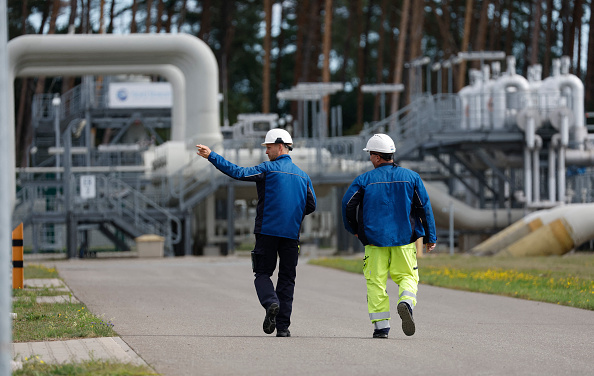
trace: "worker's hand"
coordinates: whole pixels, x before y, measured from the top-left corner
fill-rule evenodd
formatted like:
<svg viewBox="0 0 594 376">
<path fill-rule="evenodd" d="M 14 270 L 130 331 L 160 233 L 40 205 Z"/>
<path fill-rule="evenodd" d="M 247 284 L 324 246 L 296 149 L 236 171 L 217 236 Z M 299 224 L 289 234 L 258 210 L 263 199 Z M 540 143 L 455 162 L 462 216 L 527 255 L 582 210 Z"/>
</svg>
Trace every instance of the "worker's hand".
<svg viewBox="0 0 594 376">
<path fill-rule="evenodd" d="M 428 253 L 430 252 L 435 248 L 436 244 L 434 243 L 426 243 L 426 252 Z"/>
<path fill-rule="evenodd" d="M 204 158 L 208 158 L 211 152 L 211 149 L 207 146 L 199 144 L 197 146 L 196 144 L 197 150 L 197 154 L 203 157 Z"/>
</svg>

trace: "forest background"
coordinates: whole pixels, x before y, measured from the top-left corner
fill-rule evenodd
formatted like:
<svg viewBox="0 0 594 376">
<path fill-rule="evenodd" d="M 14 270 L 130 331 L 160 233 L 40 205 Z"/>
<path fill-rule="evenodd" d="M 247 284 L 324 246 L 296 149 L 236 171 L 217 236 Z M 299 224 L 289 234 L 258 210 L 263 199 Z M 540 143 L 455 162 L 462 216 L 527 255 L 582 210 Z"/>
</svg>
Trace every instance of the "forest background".
<svg viewBox="0 0 594 376">
<path fill-rule="evenodd" d="M 366 122 L 380 120 L 380 95 L 364 94 L 361 89 L 362 84 L 403 83 L 405 91 L 388 95 L 386 102 L 389 114 L 407 104 L 415 89 L 429 94 L 456 92 L 468 83 L 468 68 L 478 68 L 479 62 L 456 59 L 460 52 L 501 51 L 516 58 L 516 73 L 526 76 L 529 65 L 542 65 L 542 79 L 550 76 L 553 59 L 568 55 L 572 72 L 585 82 L 585 111 L 594 111 L 594 88 L 588 84 L 594 77 L 594 20 L 591 16 L 594 6 L 594 0 L 557 1 L 465 0 L 8 0 L 9 39 L 25 34 L 186 33 L 200 38 L 211 48 L 218 62 L 220 91 L 225 99 L 223 119 L 232 125 L 239 113 L 268 112 L 297 115 L 295 103 L 277 100 L 276 93 L 302 82 L 338 82 L 344 84 L 344 89 L 331 97 L 329 105 L 341 104 L 345 134 L 356 134 Z M 31 142 L 31 103 L 35 93 L 65 93 L 80 82 L 80 77 L 35 77 L 18 79 L 15 83 L 16 143 L 17 161 L 26 161 L 25 152 Z M 418 69 L 414 66 L 425 57 L 425 64 Z M 503 58 L 500 69 L 505 72 L 506 64 Z M 411 82 L 420 78 L 424 82 Z"/>
</svg>

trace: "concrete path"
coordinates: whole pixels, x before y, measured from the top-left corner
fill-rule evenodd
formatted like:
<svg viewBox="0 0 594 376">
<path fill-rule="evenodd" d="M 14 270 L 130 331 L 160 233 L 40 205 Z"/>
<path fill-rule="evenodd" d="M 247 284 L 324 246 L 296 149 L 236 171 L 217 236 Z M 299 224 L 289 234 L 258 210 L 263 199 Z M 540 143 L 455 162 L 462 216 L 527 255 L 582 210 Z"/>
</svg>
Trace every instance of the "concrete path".
<svg viewBox="0 0 594 376">
<path fill-rule="evenodd" d="M 419 285 L 419 302 L 415 310 L 417 334 L 407 338 L 401 331 L 394 298 L 392 303 L 392 330 L 388 340 L 371 339 L 372 328 L 367 315 L 365 284 L 361 275 L 308 265 L 300 259 L 291 328 L 292 338 L 277 338 L 262 332 L 264 310 L 257 301 L 249 259 L 240 257 L 214 258 L 185 257 L 158 259 L 74 260 L 53 263 L 76 297 L 97 315 L 103 315 L 115 324 L 114 328 L 125 342 L 156 371 L 164 375 L 362 375 L 395 373 L 406 375 L 584 375 L 594 373 L 594 312 L 555 305 Z M 387 290 L 395 298 L 397 290 L 392 283 Z"/>
<path fill-rule="evenodd" d="M 105 337 L 101 338 L 88 338 L 72 340 L 56 341 L 19 342 L 11 344 L 12 361 L 11 366 L 13 371 L 21 369 L 24 362 L 67 363 L 78 362 L 90 360 L 109 360 L 146 366 L 146 363 L 119 337 Z M 69 289 L 60 279 L 24 279 L 24 289 L 34 289 L 45 288 L 70 294 L 69 295 L 41 296 L 36 298 L 36 303 L 80 303 L 77 299 L 73 297 Z M 12 319 L 18 319 L 17 313 L 11 313 Z M 28 299 L 27 297 L 13 298 L 13 302 L 20 299 Z"/>
<path fill-rule="evenodd" d="M 58 292 L 62 292 L 66 295 L 42 296 L 36 297 L 36 303 L 80 303 L 71 293 L 67 286 L 58 278 L 50 278 L 46 279 L 24 279 L 24 290 L 42 289 L 45 288 Z M 13 297 L 12 300 L 14 302 L 19 300 L 30 299 L 27 297 Z"/>
<path fill-rule="evenodd" d="M 68 363 L 85 361 L 93 359 L 96 360 L 110 360 L 125 363 L 129 363 L 137 365 L 147 365 L 120 337 L 102 337 L 100 338 L 89 338 L 73 340 L 57 341 L 48 341 L 17 343 L 12 343 L 12 351 L 18 362 L 37 361 L 42 361 L 46 363 Z"/>
</svg>

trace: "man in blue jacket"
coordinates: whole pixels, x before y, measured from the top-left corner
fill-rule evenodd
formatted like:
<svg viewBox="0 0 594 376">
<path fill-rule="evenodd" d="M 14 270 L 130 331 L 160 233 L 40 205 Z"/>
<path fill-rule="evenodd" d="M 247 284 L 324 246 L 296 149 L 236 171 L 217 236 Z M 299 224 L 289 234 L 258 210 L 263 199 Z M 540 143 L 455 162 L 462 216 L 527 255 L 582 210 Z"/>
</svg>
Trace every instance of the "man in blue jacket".
<svg viewBox="0 0 594 376">
<path fill-rule="evenodd" d="M 305 216 L 313 212 L 316 207 L 316 198 L 311 180 L 308 175 L 293 163 L 289 153 L 292 148 L 292 139 L 289 133 L 281 128 L 269 130 L 262 145 L 266 147 L 266 153 L 270 161 L 251 167 L 240 167 L 228 161 L 204 145 L 196 145 L 198 149 L 197 154 L 205 158 L 223 173 L 235 179 L 256 182 L 258 198 L 254 232 L 256 241 L 252 256 L 252 265 L 255 278 L 254 284 L 261 304 L 267 311 L 263 324 L 264 333 L 271 334 L 276 329 L 278 337 L 290 337 L 289 329 L 299 250 L 299 235 L 302 222 Z M 270 278 L 276 267 L 278 254 L 279 268 L 276 290 Z"/>
<path fill-rule="evenodd" d="M 403 331 L 408 337 L 416 333 L 412 312 L 416 302 L 417 285 L 419 281 L 415 241 L 421 237 L 425 238 L 427 253 L 434 249 L 436 241 L 435 223 L 430 202 L 421 178 L 417 173 L 399 166 L 392 161 L 395 148 L 393 140 L 386 134 L 376 134 L 371 137 L 363 150 L 369 152 L 374 169 L 357 177 L 349 187 L 342 201 L 342 214 L 345 228 L 359 239 L 365 247 L 364 265 L 363 269 L 366 280 L 369 317 L 374 326 L 373 338 L 387 338 L 390 327 L 390 305 L 386 287 L 388 272 L 395 283 L 399 285 L 398 313 L 401 318 Z"/>
</svg>

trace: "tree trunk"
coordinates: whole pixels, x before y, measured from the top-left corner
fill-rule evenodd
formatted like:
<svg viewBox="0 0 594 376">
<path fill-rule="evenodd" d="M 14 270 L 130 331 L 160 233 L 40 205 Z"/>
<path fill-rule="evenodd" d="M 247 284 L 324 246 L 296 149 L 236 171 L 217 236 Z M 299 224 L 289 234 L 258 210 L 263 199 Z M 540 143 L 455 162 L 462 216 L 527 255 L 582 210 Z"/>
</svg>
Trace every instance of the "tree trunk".
<svg viewBox="0 0 594 376">
<path fill-rule="evenodd" d="M 309 0 L 296 0 L 295 8 L 297 29 L 296 38 L 296 49 L 294 59 L 293 85 L 296 85 L 301 79 L 303 70 L 304 42 L 304 35 L 306 27 L 307 9 L 309 5 Z M 291 101 L 291 113 L 294 117 L 296 119 L 303 115 L 298 113 L 299 110 L 297 101 Z M 306 130 L 302 130 L 302 136 L 307 136 Z M 303 122 L 304 118 L 299 120 Z"/>
<path fill-rule="evenodd" d="M 316 67 L 317 67 L 318 48 L 321 44 L 319 31 L 320 23 L 319 19 L 320 15 L 320 9 L 318 1 L 310 1 L 308 11 L 309 13 L 306 20 L 306 30 L 304 36 L 302 71 L 301 72 L 300 82 L 310 82 L 318 80 Z"/>
<path fill-rule="evenodd" d="M 175 5 L 173 2 L 169 2 L 165 5 L 167 5 L 167 7 L 165 11 L 165 33 L 169 34 L 170 32 L 171 34 L 171 25 L 173 20 L 173 16 L 175 12 Z"/>
<path fill-rule="evenodd" d="M 202 6 L 203 11 L 201 16 L 201 20 L 200 29 L 198 33 L 198 38 L 202 39 L 204 42 L 208 43 L 209 36 L 211 28 L 211 0 L 203 0 L 203 8 Z"/>
<path fill-rule="evenodd" d="M 579 52 L 579 45 L 581 44 L 581 40 L 578 37 L 576 40 L 576 31 L 579 35 L 579 30 L 582 26 L 582 22 L 581 20 L 583 12 L 582 6 L 583 0 L 575 0 L 570 32 L 570 36 L 568 42 L 571 46 L 570 52 L 568 56 L 570 57 L 572 64 L 571 70 L 573 74 L 579 75 L 579 66 L 580 62 L 578 53 L 578 59 L 574 61 L 574 53 L 577 43 L 578 47 Z"/>
<path fill-rule="evenodd" d="M 161 32 L 162 26 L 162 20 L 164 12 L 164 7 L 163 0 L 159 0 L 157 4 L 157 8 L 156 31 L 157 34 Z"/>
<path fill-rule="evenodd" d="M 285 35 L 284 34 L 284 29 L 281 25 L 280 29 L 279 34 L 276 39 L 277 39 L 277 48 L 279 52 L 277 56 L 275 67 L 275 81 L 274 85 L 275 89 L 274 92 L 276 93 L 281 90 L 282 78 L 283 58 L 284 42 Z M 280 9 L 279 24 L 282 25 L 284 18 L 284 7 L 282 3 L 280 3 Z M 278 110 L 278 105 L 273 107 Z M 276 100 L 275 103 L 279 103 Z"/>
<path fill-rule="evenodd" d="M 152 10 L 152 5 L 153 1 L 151 0 L 146 0 L 146 10 L 145 29 L 145 33 L 150 33 L 150 28 L 152 24 L 152 20 L 151 16 Z"/>
<path fill-rule="evenodd" d="M 493 0 L 494 10 L 494 14 L 492 24 L 493 25 L 489 34 L 488 50 L 493 51 L 498 50 L 498 44 L 501 39 L 501 0 Z"/>
<path fill-rule="evenodd" d="M 137 33 L 138 30 L 137 25 L 136 19 L 137 11 L 138 7 L 137 0 L 133 0 L 132 6 L 131 9 L 131 13 L 130 32 L 133 33 Z"/>
<path fill-rule="evenodd" d="M 327 83 L 331 81 L 329 65 L 330 59 L 332 29 L 333 0 L 325 0 L 325 5 L 324 9 L 325 13 L 324 23 L 323 46 L 323 56 L 324 56 L 322 72 L 322 82 Z M 329 96 L 325 96 L 323 100 L 323 110 L 327 120 L 328 117 L 330 106 L 330 100 Z M 326 120 L 327 125 L 330 123 Z M 326 134 L 329 134 L 328 129 Z"/>
<path fill-rule="evenodd" d="M 101 0 L 100 3 L 99 9 L 100 13 L 99 32 L 99 34 L 104 34 L 105 32 L 104 12 L 105 6 L 105 0 Z"/>
<path fill-rule="evenodd" d="M 545 35 L 545 46 L 551 46 L 554 30 L 552 30 L 553 0 L 547 0 L 547 8 L 546 17 L 547 19 Z M 547 77 L 550 75 L 551 59 L 551 48 L 545 48 L 544 56 L 543 69 L 543 77 Z"/>
<path fill-rule="evenodd" d="M 478 26 L 477 30 L 476 37 L 473 48 L 474 51 L 484 51 L 486 48 L 487 31 L 487 27 L 489 22 L 488 16 L 488 12 L 491 1 L 487 0 L 483 0 L 480 13 Z M 475 67 L 479 68 L 481 62 L 475 62 Z"/>
<path fill-rule="evenodd" d="M 228 101 L 228 80 L 229 76 L 228 69 L 228 60 L 232 53 L 231 48 L 235 33 L 236 28 L 233 24 L 234 13 L 234 9 L 232 0 L 222 0 L 221 8 L 221 25 L 220 30 L 223 30 L 221 41 L 222 48 L 221 49 L 220 64 L 221 66 L 219 76 L 220 90 L 223 94 L 226 101 Z M 224 120 L 228 122 L 228 119 Z"/>
<path fill-rule="evenodd" d="M 367 37 L 364 33 L 363 22 L 363 0 L 357 0 L 356 5 L 356 22 L 357 28 L 356 41 L 358 42 L 357 69 L 357 74 L 359 82 L 357 90 L 357 110 L 356 125 L 355 129 L 357 133 L 363 128 L 363 94 L 360 87 L 364 84 L 365 57 L 364 48 L 362 45 L 362 38 L 367 45 Z"/>
<path fill-rule="evenodd" d="M 49 3 L 50 5 L 49 1 L 44 8 L 42 10 L 40 26 L 38 30 L 38 34 L 42 34 L 44 33 L 45 25 L 47 22 L 49 15 Z"/>
<path fill-rule="evenodd" d="M 31 79 L 27 77 L 21 79 L 21 90 L 16 117 L 15 136 L 15 155 L 17 162 L 19 154 L 21 157 L 21 161 L 20 165 L 26 167 L 27 150 L 29 143 L 27 143 L 26 137 L 27 129 L 31 127 L 30 120 L 30 106 L 26 106 L 31 100 L 31 96 L 29 88 Z M 29 15 L 28 11 L 27 0 L 24 0 L 22 7 L 22 35 L 26 34 L 27 19 Z"/>
<path fill-rule="evenodd" d="M 512 22 L 514 13 L 513 0 L 508 0 L 506 1 L 508 12 L 508 20 L 510 20 L 507 25 L 505 42 L 505 46 L 504 50 L 507 56 L 513 55 L 512 54 L 513 43 L 514 35 L 513 37 L 514 31 L 513 33 Z"/>
<path fill-rule="evenodd" d="M 588 48 L 587 55 L 588 53 L 587 65 L 586 78 L 585 82 L 589 83 L 594 82 L 594 15 L 594 1 L 592 1 L 590 5 L 589 35 L 588 44 Z M 587 111 L 594 111 L 594 85 L 585 85 L 585 107 Z"/>
<path fill-rule="evenodd" d="M 450 32 L 451 18 L 451 14 L 449 10 L 448 1 L 444 0 L 443 4 L 440 8 L 442 12 L 443 16 L 440 16 L 437 11 L 438 7 L 435 3 L 431 2 L 431 4 L 434 16 L 437 22 L 438 29 L 440 33 L 439 37 L 441 37 L 443 51 L 446 58 L 455 52 L 456 48 L 454 39 L 452 33 Z"/>
<path fill-rule="evenodd" d="M 397 29 L 397 8 L 390 3 L 389 10 L 388 27 L 390 31 L 388 35 L 389 35 L 388 52 L 388 57 L 387 66 L 389 67 L 388 71 L 387 82 L 389 83 L 394 82 L 394 69 L 391 68 L 395 66 L 396 57 L 396 53 L 390 53 L 397 50 L 396 43 L 396 39 L 394 31 Z M 389 95 L 387 98 L 391 98 Z M 389 107 L 387 110 L 389 111 Z"/>
<path fill-rule="evenodd" d="M 271 0 L 264 0 L 265 26 L 265 32 L 263 45 L 264 55 L 262 93 L 262 113 L 270 113 L 270 65 L 271 43 L 271 31 L 272 9 L 272 4 Z"/>
<path fill-rule="evenodd" d="M 181 30 L 186 18 L 187 8 L 187 0 L 183 0 L 179 16 L 177 24 L 177 32 L 181 32 Z"/>
<path fill-rule="evenodd" d="M 78 1 L 76 0 L 70 0 L 70 5 L 69 26 L 69 33 L 75 33 L 76 23 L 77 7 Z"/>
<path fill-rule="evenodd" d="M 465 16 L 464 29 L 463 39 L 461 47 L 461 51 L 466 52 L 469 50 L 469 42 L 471 30 L 471 26 L 473 10 L 473 0 L 466 0 Z M 465 85 L 466 79 L 466 61 L 463 60 L 459 65 L 458 82 L 456 91 L 458 91 Z"/>
<path fill-rule="evenodd" d="M 109 24 L 107 29 L 107 33 L 112 35 L 114 27 L 113 26 L 115 15 L 115 6 L 116 0 L 112 0 L 110 7 Z"/>
<path fill-rule="evenodd" d="M 86 28 L 85 33 L 92 33 L 92 31 L 91 18 L 90 13 L 91 15 L 91 0 L 87 0 L 87 5 L 84 15 Z"/>
<path fill-rule="evenodd" d="M 377 50 L 378 58 L 376 64 L 376 83 L 383 83 L 384 81 L 383 75 L 384 63 L 384 52 L 385 36 L 384 25 L 386 21 L 386 18 L 388 6 L 388 0 L 382 0 L 380 7 L 381 7 L 381 13 L 378 31 L 379 37 Z M 375 121 L 379 120 L 380 114 L 381 105 L 382 105 L 381 101 L 382 95 L 376 93 L 374 102 L 373 119 Z"/>
<path fill-rule="evenodd" d="M 538 64 L 539 41 L 541 25 L 542 4 L 542 0 L 534 0 L 533 4 L 534 12 L 534 26 L 532 32 L 532 37 L 530 51 L 530 65 Z"/>
<path fill-rule="evenodd" d="M 410 0 L 403 0 L 402 6 L 401 19 L 399 30 L 400 31 L 398 41 L 398 45 L 394 70 L 394 84 L 402 84 L 402 76 L 404 64 L 404 54 L 406 45 L 408 25 L 408 21 L 410 10 Z M 397 92 L 392 95 L 391 107 L 390 108 L 390 113 L 395 113 L 398 109 L 400 94 Z"/>
<path fill-rule="evenodd" d="M 75 33 L 75 29 L 77 10 L 77 6 L 78 0 L 70 0 L 70 5 L 69 28 L 69 33 Z M 72 89 L 74 85 L 74 77 L 70 76 L 64 76 L 62 83 L 62 94 L 63 94 Z M 115 2 L 115 0 L 112 1 Z M 113 2 L 112 5 L 113 7 Z M 113 9 L 112 12 L 113 14 Z"/>
<path fill-rule="evenodd" d="M 343 64 L 341 68 L 340 81 L 345 83 L 347 80 L 347 73 L 348 63 L 351 57 L 351 47 L 354 40 L 353 35 L 353 31 L 354 27 L 349 27 L 355 23 L 356 11 L 357 0 L 348 0 L 349 8 L 347 22 L 348 26 L 344 40 L 343 51 Z M 356 45 L 358 46 L 358 42 Z"/>
<path fill-rule="evenodd" d="M 413 1 L 411 10 L 412 12 L 410 36 L 410 59 L 413 60 L 422 56 L 421 47 L 423 34 L 424 14 L 424 6 L 423 2 L 417 2 Z M 411 98 L 410 97 L 411 93 L 417 90 L 420 95 L 423 91 L 423 67 L 410 69 L 418 69 L 414 77 L 411 74 L 411 82 L 408 83 L 411 90 L 407 91 L 408 96 L 407 103 L 410 103 Z M 416 76 L 417 72 L 421 75 Z"/>
</svg>

